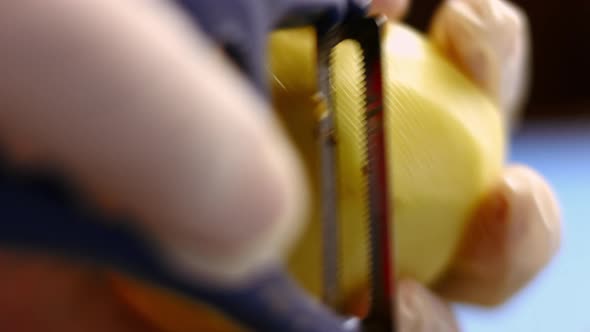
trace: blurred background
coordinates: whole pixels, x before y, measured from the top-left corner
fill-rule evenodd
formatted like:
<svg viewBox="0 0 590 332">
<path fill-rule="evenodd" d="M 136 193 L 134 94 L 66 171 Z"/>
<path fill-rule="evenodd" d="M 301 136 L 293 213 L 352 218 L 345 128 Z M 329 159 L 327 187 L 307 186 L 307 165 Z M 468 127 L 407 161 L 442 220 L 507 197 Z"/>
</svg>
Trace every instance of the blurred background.
<svg viewBox="0 0 590 332">
<path fill-rule="evenodd" d="M 512 144 L 510 157 L 513 162 L 525 163 L 535 168 L 547 178 L 560 198 L 564 227 L 562 248 L 551 265 L 525 289 L 509 302 L 500 308 L 490 309 L 456 306 L 464 332 L 590 332 L 590 284 L 590 205 L 590 88 L 587 82 L 590 77 L 590 41 L 586 41 L 590 33 L 590 0 L 570 0 L 566 2 L 529 0 L 512 0 L 525 10 L 529 18 L 532 37 L 533 57 L 533 78 L 528 103 L 523 111 L 521 127 L 515 134 Z M 416 0 L 406 20 L 410 24 L 425 31 L 432 15 L 440 0 Z"/>
</svg>

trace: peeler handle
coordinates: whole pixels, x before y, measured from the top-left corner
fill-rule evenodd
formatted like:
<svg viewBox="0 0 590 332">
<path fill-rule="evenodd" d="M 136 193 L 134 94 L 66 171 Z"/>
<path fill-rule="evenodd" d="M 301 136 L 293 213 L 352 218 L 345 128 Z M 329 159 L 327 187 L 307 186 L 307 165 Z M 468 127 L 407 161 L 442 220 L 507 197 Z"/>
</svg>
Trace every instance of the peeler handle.
<svg viewBox="0 0 590 332">
<path fill-rule="evenodd" d="M 317 27 L 319 33 L 328 30 L 334 25 L 351 16 L 364 16 L 367 12 L 371 0 L 176 0 L 192 17 L 197 25 L 214 43 L 223 47 L 227 54 L 261 94 L 268 98 L 267 74 L 265 66 L 267 37 L 272 29 L 313 25 Z"/>
</svg>

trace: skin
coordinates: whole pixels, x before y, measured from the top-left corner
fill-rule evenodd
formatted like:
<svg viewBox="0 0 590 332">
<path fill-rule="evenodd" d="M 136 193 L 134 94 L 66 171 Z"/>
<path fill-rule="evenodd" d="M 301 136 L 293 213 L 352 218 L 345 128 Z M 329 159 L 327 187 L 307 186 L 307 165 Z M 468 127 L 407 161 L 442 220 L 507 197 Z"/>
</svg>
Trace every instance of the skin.
<svg viewBox="0 0 590 332">
<path fill-rule="evenodd" d="M 133 214 L 161 245 L 173 268 L 188 275 L 206 275 L 221 283 L 239 282 L 264 265 L 280 259 L 297 236 L 306 205 L 301 169 L 293 149 L 274 119 L 262 115 L 266 105 L 254 95 L 246 83 L 216 51 L 209 47 L 178 10 L 165 1 L 126 0 L 77 1 L 73 0 L 31 1 L 0 1 L 0 109 L 0 142 L 13 163 L 22 167 L 61 166 L 89 199 L 111 214 Z M 399 307 L 402 332 L 439 331 L 459 331 L 448 300 L 486 305 L 501 304 L 535 276 L 552 259 L 560 240 L 560 217 L 556 199 L 545 179 L 524 165 L 508 165 L 494 190 L 482 203 L 473 220 L 452 268 L 431 290 L 410 280 L 400 280 Z M 150 332 L 159 330 L 137 314 L 116 296 L 101 272 L 33 256 L 0 251 L 0 330 L 29 332 L 78 331 Z M 390 19 L 399 19 L 407 11 L 407 1 L 383 0 L 374 2 L 374 11 L 387 14 Z M 466 57 L 454 52 L 459 66 Z M 478 1 L 464 0 L 472 5 Z"/>
</svg>

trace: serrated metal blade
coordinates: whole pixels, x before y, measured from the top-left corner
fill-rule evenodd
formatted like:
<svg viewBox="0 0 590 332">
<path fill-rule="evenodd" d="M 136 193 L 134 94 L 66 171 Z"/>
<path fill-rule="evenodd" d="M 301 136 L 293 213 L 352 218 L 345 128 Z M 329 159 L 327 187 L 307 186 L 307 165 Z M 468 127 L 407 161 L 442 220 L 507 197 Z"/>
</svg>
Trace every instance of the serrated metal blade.
<svg viewBox="0 0 590 332">
<path fill-rule="evenodd" d="M 347 39 L 335 46 L 331 54 L 331 69 L 332 93 L 337 142 L 336 149 L 337 153 L 339 209 L 338 213 L 339 267 L 338 265 L 339 288 L 346 292 L 359 287 L 359 278 L 370 273 L 370 258 L 366 249 L 369 245 L 369 218 L 367 166 L 367 149 L 365 111 L 365 87 L 363 83 L 365 77 L 364 72 L 363 53 L 358 42 Z M 342 304 L 348 294 L 340 294 L 338 303 Z"/>
<path fill-rule="evenodd" d="M 370 234 L 371 278 L 371 301 L 369 313 L 364 322 L 365 330 L 378 332 L 395 331 L 395 302 L 393 248 L 393 233 L 391 228 L 393 224 L 389 195 L 388 162 L 386 150 L 384 115 L 382 63 L 381 58 L 381 27 L 379 22 L 372 20 L 362 20 L 354 29 L 356 38 L 359 42 L 363 51 L 366 89 L 366 102 L 365 117 L 367 133 L 367 156 L 370 218 L 369 223 Z"/>
<path fill-rule="evenodd" d="M 340 174 L 337 142 L 340 135 L 350 135 L 357 144 L 363 145 L 360 155 L 366 159 L 363 176 L 366 187 L 367 218 L 361 221 L 366 223 L 369 240 L 368 254 L 371 302 L 369 313 L 364 322 L 364 331 L 385 332 L 395 331 L 394 284 L 394 266 L 392 256 L 393 243 L 392 238 L 389 192 L 384 125 L 382 83 L 381 40 L 381 22 L 371 18 L 364 18 L 346 22 L 333 30 L 318 37 L 318 45 L 320 90 L 326 102 L 325 112 L 320 122 L 321 152 L 323 195 L 323 219 L 324 301 L 333 308 L 341 298 L 340 286 L 341 282 L 339 273 L 347 258 L 340 255 L 342 224 L 338 217 L 340 197 L 338 173 Z M 361 59 L 349 59 L 345 62 L 356 68 L 346 71 L 363 76 L 352 78 L 359 85 L 348 91 L 343 87 L 336 87 L 332 75 L 339 72 L 333 72 L 335 50 L 345 41 L 354 41 L 360 48 L 360 53 L 353 51 L 348 53 L 353 57 L 357 56 Z M 361 122 L 360 126 L 349 126 Z"/>
<path fill-rule="evenodd" d="M 319 118 L 318 128 L 320 164 L 321 170 L 321 199 L 322 247 L 322 276 L 323 302 L 332 308 L 336 308 L 340 292 L 339 268 L 340 264 L 339 245 L 339 238 L 338 203 L 339 199 L 338 190 L 338 170 L 337 163 L 336 134 L 333 99 L 331 88 L 331 61 L 332 49 L 339 43 L 339 28 L 335 28 L 325 32 L 318 32 L 317 40 L 318 60 L 318 74 L 319 94 L 318 98 L 323 106 Z"/>
</svg>

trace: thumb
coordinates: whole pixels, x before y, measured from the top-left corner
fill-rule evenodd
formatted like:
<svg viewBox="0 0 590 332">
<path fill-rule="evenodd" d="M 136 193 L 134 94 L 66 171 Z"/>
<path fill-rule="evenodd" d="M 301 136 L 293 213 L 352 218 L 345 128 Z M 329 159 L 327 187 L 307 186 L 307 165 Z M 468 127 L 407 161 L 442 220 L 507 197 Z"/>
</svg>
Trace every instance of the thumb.
<svg viewBox="0 0 590 332">
<path fill-rule="evenodd" d="M 261 266 L 279 260 L 298 231 L 304 204 L 302 175 L 297 158 L 286 138 L 269 114 L 268 106 L 254 96 L 243 81 L 204 40 L 179 9 L 169 2 L 104 0 L 100 1 L 55 0 L 50 2 L 0 2 L 0 48 L 6 51 L 0 59 L 0 97 L 11 105 L 0 112 L 0 138 L 13 157 L 27 164 L 58 165 L 91 197 L 108 203 L 113 213 L 134 216 L 159 241 L 171 263 L 189 275 L 206 275 L 215 280 L 235 281 L 244 277 Z"/>
</svg>

